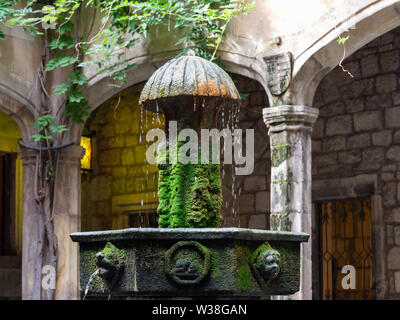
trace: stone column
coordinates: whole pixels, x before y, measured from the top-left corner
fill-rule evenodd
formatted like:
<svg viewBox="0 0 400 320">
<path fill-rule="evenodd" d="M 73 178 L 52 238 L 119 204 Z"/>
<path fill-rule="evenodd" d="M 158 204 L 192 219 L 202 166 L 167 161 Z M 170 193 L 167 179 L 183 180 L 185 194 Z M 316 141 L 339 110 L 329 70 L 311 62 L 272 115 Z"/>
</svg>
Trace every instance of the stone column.
<svg viewBox="0 0 400 320">
<path fill-rule="evenodd" d="M 35 200 L 34 194 L 36 158 L 36 152 L 22 147 L 19 147 L 19 153 L 22 160 L 23 170 L 23 193 L 22 246 L 22 299 L 27 300 L 36 300 L 40 299 L 42 262 L 36 258 L 40 253 L 40 243 L 42 238 L 41 233 L 44 223 L 43 218 L 40 214 L 39 208 Z"/>
<path fill-rule="evenodd" d="M 56 170 L 56 179 L 54 199 L 54 226 L 58 241 L 58 253 L 57 276 L 55 299 L 80 299 L 79 284 L 79 253 L 78 244 L 71 241 L 70 236 L 71 233 L 80 231 L 81 193 L 81 169 L 80 160 L 84 154 L 84 149 L 76 144 L 60 151 L 59 156 L 58 166 Z"/>
<path fill-rule="evenodd" d="M 81 183 L 80 170 L 80 160 L 84 153 L 83 147 L 75 145 L 60 150 L 56 178 L 53 214 L 54 227 L 58 242 L 58 252 L 57 277 L 55 299 L 79 299 L 79 253 L 77 243 L 72 242 L 69 235 L 80 230 L 80 187 Z M 44 224 L 43 216 L 40 212 L 34 196 L 36 157 L 37 152 L 20 147 L 20 154 L 23 165 L 23 236 L 22 259 L 22 299 L 40 299 L 42 262 L 38 260 L 40 245 Z"/>
<path fill-rule="evenodd" d="M 300 293 L 296 298 L 303 299 L 311 299 L 311 217 L 312 207 L 311 184 L 312 176 L 311 165 L 312 161 L 311 150 L 311 137 L 312 127 L 318 116 L 319 110 L 311 107 L 298 105 L 283 105 L 276 107 L 264 108 L 263 113 L 264 121 L 269 129 L 271 152 L 271 208 L 270 225 L 273 230 L 304 232 L 310 234 L 310 240 L 301 247 L 302 254 L 301 269 L 302 276 Z"/>
</svg>

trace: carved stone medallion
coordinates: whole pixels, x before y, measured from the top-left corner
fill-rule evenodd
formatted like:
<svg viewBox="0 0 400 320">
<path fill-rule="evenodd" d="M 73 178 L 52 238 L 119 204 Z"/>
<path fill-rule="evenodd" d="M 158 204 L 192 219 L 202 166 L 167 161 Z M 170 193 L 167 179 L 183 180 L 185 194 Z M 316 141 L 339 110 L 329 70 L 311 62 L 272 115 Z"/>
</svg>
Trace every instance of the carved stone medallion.
<svg viewBox="0 0 400 320">
<path fill-rule="evenodd" d="M 209 250 L 198 242 L 194 241 L 181 241 L 172 246 L 165 254 L 165 272 L 177 285 L 197 285 L 207 277 L 210 269 L 210 254 Z"/>
</svg>

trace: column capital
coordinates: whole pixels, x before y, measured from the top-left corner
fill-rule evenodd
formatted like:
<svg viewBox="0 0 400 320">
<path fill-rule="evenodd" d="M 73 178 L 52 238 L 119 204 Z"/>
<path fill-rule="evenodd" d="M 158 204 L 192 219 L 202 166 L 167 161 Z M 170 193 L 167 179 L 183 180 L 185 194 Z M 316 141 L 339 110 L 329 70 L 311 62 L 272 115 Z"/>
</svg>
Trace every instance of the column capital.
<svg viewBox="0 0 400 320">
<path fill-rule="evenodd" d="M 80 167 L 80 161 L 84 155 L 85 153 L 85 149 L 79 145 L 72 145 L 60 150 L 60 161 L 73 165 L 79 165 Z"/>
<path fill-rule="evenodd" d="M 280 106 L 272 107 L 268 107 L 263 109 L 263 118 L 266 125 L 270 128 L 270 132 L 274 131 L 293 130 L 306 129 L 307 127 L 311 129 L 319 114 L 319 109 L 307 106 L 301 105 L 282 105 Z"/>
<path fill-rule="evenodd" d="M 24 147 L 21 145 L 18 146 L 18 151 L 19 155 L 22 160 L 22 162 L 23 166 L 30 165 L 34 165 L 36 164 L 36 160 L 37 152 L 34 150 Z"/>
</svg>

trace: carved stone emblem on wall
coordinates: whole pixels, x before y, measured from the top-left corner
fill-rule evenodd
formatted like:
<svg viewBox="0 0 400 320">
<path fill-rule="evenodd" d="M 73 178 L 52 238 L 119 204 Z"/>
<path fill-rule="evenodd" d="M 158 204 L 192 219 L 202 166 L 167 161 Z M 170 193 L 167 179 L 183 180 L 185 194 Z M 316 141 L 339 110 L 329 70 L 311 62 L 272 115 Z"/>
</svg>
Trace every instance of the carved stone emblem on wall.
<svg viewBox="0 0 400 320">
<path fill-rule="evenodd" d="M 210 269 L 210 254 L 209 250 L 198 242 L 194 241 L 181 241 L 172 246 L 165 254 L 165 272 L 177 285 L 197 285 L 207 277 Z"/>
<path fill-rule="evenodd" d="M 266 73 L 267 85 L 269 89 L 271 94 L 275 96 L 279 96 L 283 94 L 288 88 L 290 84 L 292 77 L 292 54 L 289 52 L 280 54 L 266 57 L 263 58 L 266 64 Z"/>
</svg>

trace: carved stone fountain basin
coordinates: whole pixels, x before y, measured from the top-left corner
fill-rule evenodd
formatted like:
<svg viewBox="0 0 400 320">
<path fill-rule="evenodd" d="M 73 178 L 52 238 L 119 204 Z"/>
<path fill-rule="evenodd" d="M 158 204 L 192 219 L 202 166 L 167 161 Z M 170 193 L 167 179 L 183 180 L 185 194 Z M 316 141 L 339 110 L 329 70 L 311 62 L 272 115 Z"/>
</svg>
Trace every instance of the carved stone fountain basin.
<svg viewBox="0 0 400 320">
<path fill-rule="evenodd" d="M 106 231 L 77 233 L 71 234 L 72 240 L 80 244 L 80 279 L 82 291 L 84 290 L 92 274 L 96 272 L 100 276 L 95 276 L 88 289 L 88 296 L 123 296 L 158 297 L 162 296 L 185 297 L 225 297 L 230 298 L 239 297 L 254 298 L 272 295 L 288 295 L 299 291 L 300 275 L 300 243 L 308 241 L 309 235 L 301 233 L 232 228 L 204 228 L 200 229 L 190 228 L 172 229 L 140 228 Z"/>
</svg>

